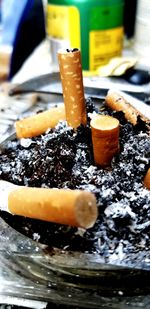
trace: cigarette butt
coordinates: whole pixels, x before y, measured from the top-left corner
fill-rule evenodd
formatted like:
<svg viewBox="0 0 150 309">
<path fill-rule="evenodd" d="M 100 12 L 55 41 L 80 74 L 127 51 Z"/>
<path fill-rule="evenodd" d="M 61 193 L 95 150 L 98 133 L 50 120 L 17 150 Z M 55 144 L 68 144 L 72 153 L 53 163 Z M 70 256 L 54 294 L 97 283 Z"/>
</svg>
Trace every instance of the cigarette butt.
<svg viewBox="0 0 150 309">
<path fill-rule="evenodd" d="M 80 190 L 60 189 L 34 188 L 25 187 L 14 190 L 10 193 L 8 197 L 8 209 L 12 214 L 19 215 L 31 218 L 62 224 L 85 228 L 89 228 L 93 226 L 96 220 L 98 215 L 95 196 L 89 192 Z"/>
<path fill-rule="evenodd" d="M 86 120 L 87 122 L 86 116 L 85 99 L 84 95 L 83 80 L 82 72 L 81 57 L 80 51 L 78 49 L 75 49 L 71 50 L 62 50 L 58 51 L 58 59 L 60 71 L 60 75 L 62 84 L 63 92 L 63 96 L 65 105 L 66 113 L 66 118 L 68 125 L 72 127 L 72 128 L 76 128 L 81 124 L 86 125 Z"/>
<path fill-rule="evenodd" d="M 113 157 L 118 153 L 119 149 L 119 122 L 117 119 L 110 116 L 102 115 L 96 115 L 91 121 L 92 137 L 93 149 L 95 164 L 99 166 L 105 167 L 110 165 Z"/>
<path fill-rule="evenodd" d="M 27 138 L 37 136 L 41 134 L 45 133 L 48 128 L 53 128 L 57 125 L 60 120 L 65 120 L 66 116 L 65 115 L 65 109 L 64 105 L 60 105 L 62 106 L 55 107 L 50 109 L 50 110 L 42 112 L 30 117 L 16 121 L 15 126 L 16 130 L 16 134 L 18 138 Z"/>
<path fill-rule="evenodd" d="M 123 112 L 126 119 L 134 125 L 138 124 L 137 123 L 137 119 L 139 114 L 137 110 L 129 103 L 118 93 L 110 91 L 108 91 L 108 93 L 105 99 L 105 104 L 110 108 L 113 110 L 117 111 L 121 111 Z"/>
<path fill-rule="evenodd" d="M 150 190 L 150 168 L 149 168 L 144 178 L 144 186 L 148 189 Z"/>
</svg>

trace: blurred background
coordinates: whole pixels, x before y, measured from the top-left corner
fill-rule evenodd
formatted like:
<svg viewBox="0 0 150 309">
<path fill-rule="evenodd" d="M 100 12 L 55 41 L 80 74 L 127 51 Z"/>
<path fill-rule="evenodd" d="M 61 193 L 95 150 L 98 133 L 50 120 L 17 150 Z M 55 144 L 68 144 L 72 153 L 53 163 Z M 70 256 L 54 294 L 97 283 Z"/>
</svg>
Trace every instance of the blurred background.
<svg viewBox="0 0 150 309">
<path fill-rule="evenodd" d="M 43 74 L 53 70 L 57 70 L 57 50 L 62 47 L 67 48 L 77 47 L 81 49 L 83 68 L 85 76 L 92 76 L 97 75 L 101 76 L 122 75 L 129 69 L 135 67 L 135 64 L 143 68 L 149 67 L 150 63 L 149 59 L 150 45 L 150 10 L 148 6 L 148 0 L 64 0 L 23 0 L 19 1 L 11 0 L 0 0 L 0 80 L 11 80 L 20 70 L 31 55 L 35 56 L 36 62 L 38 60 L 37 68 L 33 60 L 32 76 L 35 69 L 35 74 Z M 35 51 L 40 50 L 38 59 L 36 58 Z"/>
</svg>

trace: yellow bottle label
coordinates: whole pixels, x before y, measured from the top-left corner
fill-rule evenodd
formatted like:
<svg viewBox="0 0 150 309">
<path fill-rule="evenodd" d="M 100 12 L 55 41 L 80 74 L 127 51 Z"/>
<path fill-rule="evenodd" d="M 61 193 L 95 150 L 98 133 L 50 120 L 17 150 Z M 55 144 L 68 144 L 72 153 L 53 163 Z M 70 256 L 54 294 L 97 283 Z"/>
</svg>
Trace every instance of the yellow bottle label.
<svg viewBox="0 0 150 309">
<path fill-rule="evenodd" d="M 90 47 L 89 54 L 90 70 L 95 70 L 100 66 L 105 65 L 111 58 L 116 57 L 121 55 L 122 47 L 123 27 L 119 27 L 117 28 L 104 30 L 90 31 L 89 36 L 89 49 Z"/>
<path fill-rule="evenodd" d="M 52 5 L 48 5 L 47 10 L 47 30 L 48 36 L 54 39 L 63 40 L 68 41 L 69 46 L 65 46 L 66 48 L 71 47 L 69 48 L 73 48 L 75 47 L 80 48 L 80 16 L 79 12 L 77 8 L 73 6 L 68 6 Z"/>
</svg>

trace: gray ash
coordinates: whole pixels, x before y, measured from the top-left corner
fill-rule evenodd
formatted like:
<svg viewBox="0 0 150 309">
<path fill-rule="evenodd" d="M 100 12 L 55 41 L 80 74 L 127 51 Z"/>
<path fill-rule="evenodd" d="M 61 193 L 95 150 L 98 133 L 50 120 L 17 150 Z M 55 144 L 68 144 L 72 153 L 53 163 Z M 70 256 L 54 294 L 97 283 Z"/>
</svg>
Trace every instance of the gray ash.
<svg viewBox="0 0 150 309">
<path fill-rule="evenodd" d="M 149 165 L 150 157 L 150 139 L 147 133 L 145 124 L 139 119 L 138 124 L 135 126 L 125 121 L 122 113 L 113 112 L 109 110 L 103 109 L 100 113 L 112 115 L 120 120 L 121 125 L 120 140 L 120 153 L 113 159 L 111 167 L 106 169 L 97 168 L 94 164 L 92 150 L 91 135 L 89 123 L 86 128 L 80 126 L 75 133 L 70 127 L 67 127 L 65 122 L 60 122 L 56 128 L 39 137 L 23 140 L 17 140 L 9 141 L 6 146 L 0 153 L 0 178 L 14 183 L 18 185 L 54 188 L 55 187 L 60 188 L 83 189 L 89 190 L 95 194 L 97 199 L 99 210 L 99 217 L 94 227 L 86 231 L 79 229 L 21 217 L 13 216 L 1 211 L 1 216 L 12 226 L 26 235 L 46 244 L 66 250 L 73 250 L 85 252 L 96 252 L 108 259 L 110 256 L 122 259 L 129 254 L 144 252 L 150 248 L 150 192 L 143 187 L 143 178 Z M 87 100 L 87 113 L 93 112 L 94 108 L 91 100 Z"/>
</svg>

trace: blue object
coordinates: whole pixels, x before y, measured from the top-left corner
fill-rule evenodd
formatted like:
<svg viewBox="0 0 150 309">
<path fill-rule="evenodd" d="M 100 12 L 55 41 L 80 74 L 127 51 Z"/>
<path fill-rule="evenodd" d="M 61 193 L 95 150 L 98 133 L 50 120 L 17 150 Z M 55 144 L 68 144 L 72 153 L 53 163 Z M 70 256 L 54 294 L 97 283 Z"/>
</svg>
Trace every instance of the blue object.
<svg viewBox="0 0 150 309">
<path fill-rule="evenodd" d="M 1 0 L 1 19 L 3 31 L 2 30 L 1 40 L 1 44 L 6 45 L 11 45 L 13 46 L 17 30 L 21 19 L 23 15 L 27 14 L 27 10 L 31 8 L 30 7 L 32 4 L 33 0 L 23 0 L 19 1 L 13 0 Z"/>
<path fill-rule="evenodd" d="M 45 18 L 44 13 L 43 4 L 42 0 L 28 0 L 18 26 L 14 42 L 13 50 L 10 64 L 10 68 L 9 79 L 11 79 L 18 71 L 21 67 L 24 62 L 33 51 L 42 41 L 46 37 L 45 22 Z"/>
<path fill-rule="evenodd" d="M 45 38 L 46 34 L 45 25 L 45 18 L 44 13 L 43 4 L 42 0 L 2 0 L 2 28 L 3 26 L 1 42 L 4 45 L 9 45 L 13 47 L 12 51 L 12 55 L 10 61 L 10 65 L 9 80 L 16 74 L 21 67 L 24 62 L 33 51 L 41 42 Z"/>
</svg>

